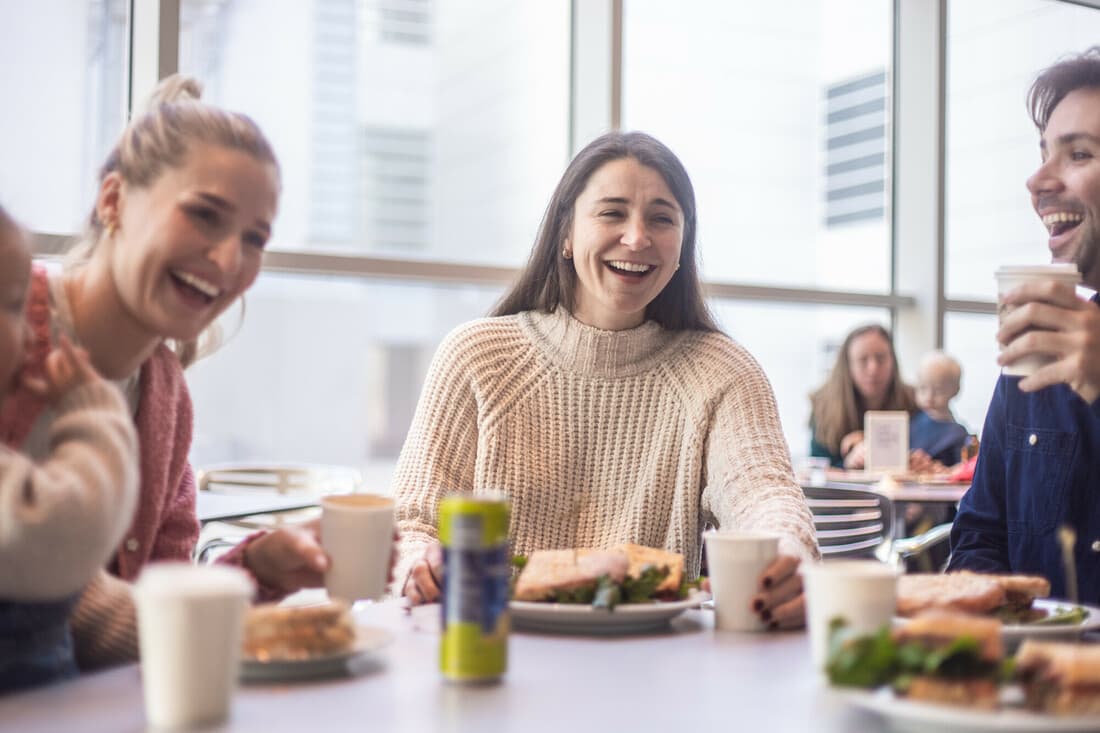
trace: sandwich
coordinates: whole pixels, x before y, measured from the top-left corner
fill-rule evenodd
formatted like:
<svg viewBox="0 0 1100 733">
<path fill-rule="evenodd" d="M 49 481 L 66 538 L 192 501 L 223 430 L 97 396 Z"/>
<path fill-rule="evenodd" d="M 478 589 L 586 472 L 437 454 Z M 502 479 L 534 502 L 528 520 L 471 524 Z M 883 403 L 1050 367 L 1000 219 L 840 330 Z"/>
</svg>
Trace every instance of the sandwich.
<svg viewBox="0 0 1100 733">
<path fill-rule="evenodd" d="M 684 558 L 681 554 L 634 544 L 623 544 L 614 549 L 626 552 L 629 563 L 627 574 L 628 578 L 634 581 L 644 581 L 650 571 L 664 576 L 648 596 L 671 600 L 679 600 L 684 573 Z M 667 575 L 663 573 L 662 568 L 667 568 Z"/>
<path fill-rule="evenodd" d="M 1027 623 L 1043 617 L 1043 612 L 1031 608 L 1035 598 L 1049 595 L 1051 583 L 1041 576 L 988 574 L 961 571 L 947 574 L 912 574 L 900 576 L 897 589 L 897 606 L 899 616 L 911 616 L 922 611 L 935 608 L 982 615 L 995 615 L 1005 623 Z"/>
<path fill-rule="evenodd" d="M 684 579 L 684 560 L 681 554 L 634 544 L 624 544 L 605 550 L 585 548 L 536 551 L 526 558 L 514 589 L 513 599 L 524 601 L 546 601 L 564 603 L 588 603 L 609 608 L 621 602 L 631 603 L 652 600 L 675 600 L 680 598 Z"/>
<path fill-rule="evenodd" d="M 619 584 L 625 580 L 629 566 L 629 559 L 625 552 L 616 550 L 606 551 L 591 549 L 559 549 L 536 551 L 529 556 L 516 583 L 513 595 L 515 600 L 590 603 L 594 600 L 601 582 Z"/>
<path fill-rule="evenodd" d="M 1004 654 L 1001 633 L 1001 622 L 995 619 L 940 612 L 929 612 L 912 619 L 894 632 L 898 673 L 892 682 L 897 693 L 914 700 L 988 709 L 997 708 Z"/>
<path fill-rule="evenodd" d="M 1047 597 L 1050 593 L 1050 583 L 1045 577 L 1029 575 L 985 574 L 981 576 L 994 580 L 1000 584 L 1006 595 L 1005 602 L 994 611 L 1004 623 L 1025 623 L 1037 620 L 1045 616 L 1044 612 L 1032 608 L 1033 601 L 1037 598 Z M 980 575 L 969 571 L 960 571 L 957 575 Z"/>
<path fill-rule="evenodd" d="M 917 574 L 900 575 L 898 579 L 896 604 L 898 615 L 908 617 L 933 608 L 971 614 L 989 614 L 1006 602 L 1007 594 L 1002 585 L 991 578 L 977 574 Z"/>
<path fill-rule="evenodd" d="M 343 603 L 331 602 L 315 606 L 287 607 L 270 604 L 257 605 L 249 610 L 245 622 L 243 649 L 244 655 L 264 662 L 272 660 L 299 660 L 343 652 L 351 648 L 356 638 L 356 630 L 347 605 Z"/>
<path fill-rule="evenodd" d="M 1027 639 L 1021 645 L 1016 657 L 1015 675 L 1025 690 L 1026 705 L 1033 710 L 1056 715 L 1070 715 L 1091 716 L 1100 715 L 1100 646 L 1061 642 L 1044 642 Z"/>
</svg>

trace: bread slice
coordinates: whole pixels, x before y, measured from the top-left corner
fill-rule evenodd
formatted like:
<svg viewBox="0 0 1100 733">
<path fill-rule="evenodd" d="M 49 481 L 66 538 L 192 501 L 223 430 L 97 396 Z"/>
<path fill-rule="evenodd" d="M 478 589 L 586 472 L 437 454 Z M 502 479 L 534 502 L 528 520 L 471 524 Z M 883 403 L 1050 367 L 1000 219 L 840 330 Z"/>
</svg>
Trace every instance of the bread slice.
<svg viewBox="0 0 1100 733">
<path fill-rule="evenodd" d="M 513 595 L 516 600 L 527 601 L 539 601 L 548 599 L 557 591 L 575 590 L 595 583 L 606 574 L 613 582 L 620 583 L 626 576 L 629 562 L 624 552 L 612 550 L 583 549 L 538 550 L 530 555 L 517 581 Z"/>
<path fill-rule="evenodd" d="M 622 544 L 613 549 L 624 551 L 629 561 L 628 576 L 638 578 L 647 566 L 669 567 L 669 574 L 656 589 L 656 595 L 669 594 L 679 594 L 685 566 L 683 555 L 665 550 L 633 544 Z"/>
<path fill-rule="evenodd" d="M 979 643 L 979 656 L 982 660 L 997 664 L 1003 659 L 1004 651 L 1001 622 L 995 618 L 968 615 L 939 610 L 929 610 L 909 620 L 894 632 L 893 637 L 899 644 L 911 641 L 919 641 L 932 648 L 946 645 L 963 636 L 969 636 Z"/>
<path fill-rule="evenodd" d="M 934 608 L 944 609 L 973 614 L 989 613 L 1005 603 L 1007 595 L 1002 584 L 990 578 L 977 574 L 907 574 L 899 577 L 897 588 L 897 613 L 902 616 L 913 616 L 921 611 Z"/>
<path fill-rule="evenodd" d="M 984 678 L 952 679 L 923 676 L 917 676 L 911 681 L 905 695 L 908 699 L 988 710 L 997 709 L 999 694 L 997 685 L 993 680 Z"/>
<path fill-rule="evenodd" d="M 1028 706 L 1036 710 L 1061 715 L 1100 715 L 1100 646 L 1067 642 L 1046 642 L 1027 639 L 1021 645 L 1016 657 L 1016 675 L 1024 686 Z"/>
<path fill-rule="evenodd" d="M 1050 593 L 1050 582 L 1042 576 L 1009 574 L 981 574 L 964 570 L 951 574 L 962 576 L 976 576 L 990 579 L 999 583 L 1006 592 L 1006 605 L 1015 610 L 1021 610 L 1029 608 L 1035 598 L 1047 597 Z"/>
<path fill-rule="evenodd" d="M 244 634 L 243 651 L 245 655 L 262 661 L 303 659 L 345 651 L 351 647 L 356 637 L 355 627 L 347 605 L 341 602 L 331 602 L 314 606 L 285 607 L 272 604 L 259 605 L 250 609 L 246 617 Z"/>
</svg>

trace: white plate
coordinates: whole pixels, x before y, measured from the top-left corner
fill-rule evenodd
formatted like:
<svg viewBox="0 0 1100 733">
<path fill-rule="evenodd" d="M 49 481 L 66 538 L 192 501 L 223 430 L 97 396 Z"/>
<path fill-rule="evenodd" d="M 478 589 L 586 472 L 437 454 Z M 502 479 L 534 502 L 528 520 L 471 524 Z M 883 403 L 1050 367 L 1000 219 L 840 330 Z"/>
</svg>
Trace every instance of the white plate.
<svg viewBox="0 0 1100 733">
<path fill-rule="evenodd" d="M 1100 629 L 1100 608 L 1081 605 L 1088 615 L 1081 623 L 1066 625 L 1030 624 L 1002 625 L 1002 638 L 1010 649 L 1014 648 L 1027 637 L 1046 640 L 1069 640 L 1077 638 L 1085 631 Z M 1057 607 L 1071 608 L 1075 605 L 1068 601 L 1046 598 L 1033 601 L 1033 607 L 1045 610 L 1052 614 Z M 908 619 L 895 617 L 894 626 L 903 625 Z"/>
<path fill-rule="evenodd" d="M 935 731 L 945 733 L 967 733 L 1016 731 L 1048 731 L 1060 733 L 1100 731 L 1100 717 L 1060 717 L 1036 713 L 1016 708 L 1004 708 L 994 711 L 982 711 L 965 708 L 906 700 L 897 696 L 887 687 L 875 691 L 837 690 L 838 694 L 855 706 L 875 713 L 884 718 L 891 730 L 901 733 Z"/>
<path fill-rule="evenodd" d="M 511 601 L 509 606 L 513 625 L 518 629 L 564 633 L 599 634 L 633 633 L 663 628 L 674 618 L 689 609 L 696 608 L 711 596 L 706 592 L 698 591 L 685 600 L 672 602 L 653 602 L 637 604 L 620 604 L 610 611 L 596 608 L 586 604 L 567 604 L 521 601 Z"/>
<path fill-rule="evenodd" d="M 242 681 L 249 682 L 280 681 L 340 676 L 350 673 L 353 665 L 358 666 L 359 662 L 390 643 L 393 637 L 391 633 L 381 628 L 357 626 L 356 640 L 350 648 L 342 652 L 296 660 L 281 660 L 277 659 L 262 661 L 247 657 L 241 659 L 240 677 Z"/>
<path fill-rule="evenodd" d="M 1015 644 L 1026 638 L 1032 638 L 1049 640 L 1078 638 L 1083 632 L 1100 628 L 1100 609 L 1094 607 L 1077 604 L 1081 606 L 1087 613 L 1086 617 L 1081 623 L 1068 625 L 1062 624 L 1053 625 L 1043 624 L 1003 625 L 1002 630 L 1002 636 L 1005 641 Z M 1038 599 L 1033 602 L 1033 607 L 1045 610 L 1052 614 L 1057 607 L 1072 608 L 1076 605 L 1066 600 L 1046 599 Z"/>
</svg>

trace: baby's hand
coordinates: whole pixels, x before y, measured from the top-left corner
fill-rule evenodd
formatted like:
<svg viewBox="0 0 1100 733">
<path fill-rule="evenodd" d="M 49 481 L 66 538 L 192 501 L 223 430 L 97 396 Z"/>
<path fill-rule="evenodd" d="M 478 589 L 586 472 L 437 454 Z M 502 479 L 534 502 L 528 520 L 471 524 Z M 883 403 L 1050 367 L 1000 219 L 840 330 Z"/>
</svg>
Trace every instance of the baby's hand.
<svg viewBox="0 0 1100 733">
<path fill-rule="evenodd" d="M 59 346 L 50 352 L 45 362 L 45 379 L 24 377 L 24 382 L 29 389 L 52 404 L 56 404 L 73 389 L 101 378 L 91 365 L 87 352 L 83 348 L 75 347 L 63 333 L 59 339 Z"/>
</svg>

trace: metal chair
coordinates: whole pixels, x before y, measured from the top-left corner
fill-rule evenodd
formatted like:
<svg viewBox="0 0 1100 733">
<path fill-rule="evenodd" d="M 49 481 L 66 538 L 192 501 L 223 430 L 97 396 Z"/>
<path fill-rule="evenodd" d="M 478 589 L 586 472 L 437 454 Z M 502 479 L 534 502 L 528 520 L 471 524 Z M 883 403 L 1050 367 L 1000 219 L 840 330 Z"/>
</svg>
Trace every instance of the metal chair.
<svg viewBox="0 0 1100 733">
<path fill-rule="evenodd" d="M 220 519 L 204 524 L 193 555 L 196 562 L 210 562 L 252 532 L 261 529 L 271 529 L 282 526 L 303 524 L 319 517 L 320 498 L 330 494 L 351 493 L 362 485 L 362 474 L 356 469 L 344 466 L 311 464 L 219 464 L 196 471 L 196 481 L 199 491 L 240 496 L 256 496 L 258 509 L 256 513 L 232 519 Z M 282 496 L 297 494 L 316 500 L 313 507 L 286 511 L 264 511 L 262 498 L 264 494 Z"/>
<path fill-rule="evenodd" d="M 362 482 L 362 475 L 358 470 L 344 466 L 303 464 L 265 465 L 259 464 L 222 464 L 198 470 L 196 479 L 199 490 L 238 494 L 264 490 L 283 494 L 302 491 L 321 496 L 328 494 L 353 492 Z"/>
<path fill-rule="evenodd" d="M 920 554 L 948 538 L 952 524 L 941 524 L 911 538 L 895 538 L 894 503 L 884 495 L 860 488 L 808 486 L 803 488 L 807 503 L 812 512 L 819 546 L 824 560 L 843 558 L 874 558 L 902 569 L 906 559 Z"/>
<path fill-rule="evenodd" d="M 892 540 L 893 520 L 892 502 L 886 497 L 867 490 L 823 487 L 804 487 L 807 504 L 812 511 L 817 538 L 823 559 L 852 558 L 877 558 L 885 561 L 889 559 L 889 546 Z"/>
</svg>

